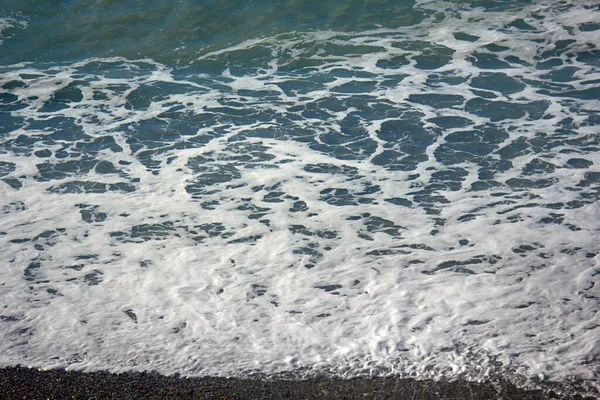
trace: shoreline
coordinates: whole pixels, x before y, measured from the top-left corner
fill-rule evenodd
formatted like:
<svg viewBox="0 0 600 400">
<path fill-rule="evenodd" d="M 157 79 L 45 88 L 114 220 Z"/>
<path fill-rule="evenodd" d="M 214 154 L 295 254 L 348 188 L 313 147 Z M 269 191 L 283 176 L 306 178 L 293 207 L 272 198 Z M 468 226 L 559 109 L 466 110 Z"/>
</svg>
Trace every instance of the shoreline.
<svg viewBox="0 0 600 400">
<path fill-rule="evenodd" d="M 127 372 L 119 374 L 104 372 L 83 372 L 60 369 L 44 370 L 16 366 L 0 368 L 0 388 L 4 399 L 63 399 L 67 398 L 84 399 L 238 399 L 428 399 L 512 399 L 516 400 L 535 399 L 595 399 L 590 396 L 560 394 L 560 384 L 549 384 L 547 390 L 535 390 L 521 389 L 506 381 L 476 383 L 463 380 L 450 381 L 417 380 L 409 378 L 379 377 L 346 379 L 325 377 L 305 380 L 230 378 L 211 377 L 189 378 L 178 376 L 166 376 L 153 372 Z"/>
</svg>

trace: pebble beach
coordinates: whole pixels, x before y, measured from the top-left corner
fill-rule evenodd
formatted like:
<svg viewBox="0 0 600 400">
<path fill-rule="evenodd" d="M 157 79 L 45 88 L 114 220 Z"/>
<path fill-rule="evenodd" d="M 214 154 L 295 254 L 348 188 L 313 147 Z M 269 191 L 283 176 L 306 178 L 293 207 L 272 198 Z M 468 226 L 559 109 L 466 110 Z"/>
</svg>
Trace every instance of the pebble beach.
<svg viewBox="0 0 600 400">
<path fill-rule="evenodd" d="M 596 396 L 568 395 L 558 384 L 553 388 L 549 385 L 543 390 L 525 390 L 503 381 L 477 383 L 464 381 L 442 381 L 389 378 L 360 378 L 350 379 L 318 378 L 307 380 L 284 380 L 219 378 L 215 377 L 189 378 L 142 372 L 115 374 L 104 372 L 83 372 L 60 370 L 42 370 L 18 366 L 0 369 L 0 386 L 4 399 L 200 399 L 416 399 L 424 400 L 451 399 L 475 400 L 480 399 L 502 399 L 525 400 L 566 399 L 593 400 Z"/>
</svg>

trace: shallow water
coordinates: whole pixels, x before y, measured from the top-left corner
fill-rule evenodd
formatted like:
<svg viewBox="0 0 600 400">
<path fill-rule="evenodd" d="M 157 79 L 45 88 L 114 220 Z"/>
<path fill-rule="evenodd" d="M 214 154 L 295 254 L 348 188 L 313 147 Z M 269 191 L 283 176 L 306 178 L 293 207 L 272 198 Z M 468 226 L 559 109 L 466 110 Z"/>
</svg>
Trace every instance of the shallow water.
<svg viewBox="0 0 600 400">
<path fill-rule="evenodd" d="M 75 2 L 49 7 L 45 2 L 10 2 L 0 10 L 0 308 L 0 363 L 93 370 L 154 370 L 168 374 L 236 376 L 294 371 L 299 374 L 380 375 L 482 379 L 497 374 L 556 380 L 583 379 L 598 386 L 599 285 L 600 107 L 600 8 L 592 1 L 364 2 L 253 2 L 242 8 L 235 2 Z"/>
</svg>

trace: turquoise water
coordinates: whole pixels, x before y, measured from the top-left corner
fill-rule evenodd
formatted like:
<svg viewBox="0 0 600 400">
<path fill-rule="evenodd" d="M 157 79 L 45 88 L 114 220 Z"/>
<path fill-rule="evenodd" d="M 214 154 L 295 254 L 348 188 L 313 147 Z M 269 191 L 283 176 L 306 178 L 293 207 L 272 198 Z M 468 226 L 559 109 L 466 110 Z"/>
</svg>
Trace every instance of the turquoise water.
<svg viewBox="0 0 600 400">
<path fill-rule="evenodd" d="M 2 55 L 3 64 L 27 61 L 62 62 L 66 60 L 72 61 L 92 57 L 105 57 L 120 56 L 130 58 L 150 58 L 168 65 L 186 64 L 208 51 L 219 49 L 246 39 L 285 33 L 321 30 L 358 31 L 380 27 L 394 28 L 419 23 L 428 13 L 413 9 L 414 1 L 371 1 L 345 2 L 290 1 L 252 1 L 248 2 L 228 1 L 215 2 L 207 1 L 117 1 L 57 2 L 50 7 L 47 2 L 30 2 L 26 5 L 19 1 L 7 1 L 3 6 L 3 12 L 6 16 L 28 19 L 28 29 L 16 33 L 13 40 L 4 46 L 11 51 L 4 51 Z M 252 56 L 244 60 L 252 66 Z"/>
<path fill-rule="evenodd" d="M 268 2 L 134 1 L 20 2 L 9 0 L 0 5 L 0 221 L 0 364 L 97 370 L 153 370 L 197 376 L 267 374 L 395 375 L 422 378 L 492 379 L 500 373 L 521 385 L 584 380 L 580 390 L 598 390 L 599 227 L 600 8 L 592 1 L 286 1 Z"/>
</svg>

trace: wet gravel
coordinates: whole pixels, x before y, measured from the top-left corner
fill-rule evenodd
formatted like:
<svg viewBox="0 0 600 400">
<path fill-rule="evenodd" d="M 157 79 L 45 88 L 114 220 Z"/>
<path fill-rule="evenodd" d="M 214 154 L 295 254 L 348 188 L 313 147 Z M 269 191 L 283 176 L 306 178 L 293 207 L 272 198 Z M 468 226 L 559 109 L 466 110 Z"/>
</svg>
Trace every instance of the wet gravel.
<svg viewBox="0 0 600 400">
<path fill-rule="evenodd" d="M 82 372 L 59 370 L 42 371 L 18 366 L 0 369 L 0 398 L 5 399 L 433 399 L 513 399 L 517 400 L 532 399 L 591 399 L 595 397 L 563 396 L 552 390 L 540 391 L 521 390 L 509 383 L 478 383 L 462 381 L 449 382 L 439 381 L 419 381 L 411 379 L 389 378 L 359 378 L 346 380 L 327 378 L 304 380 L 273 380 L 218 378 L 213 377 L 197 378 L 184 378 L 176 376 L 165 376 L 155 373 L 134 373 L 114 374 L 106 372 Z"/>
</svg>

